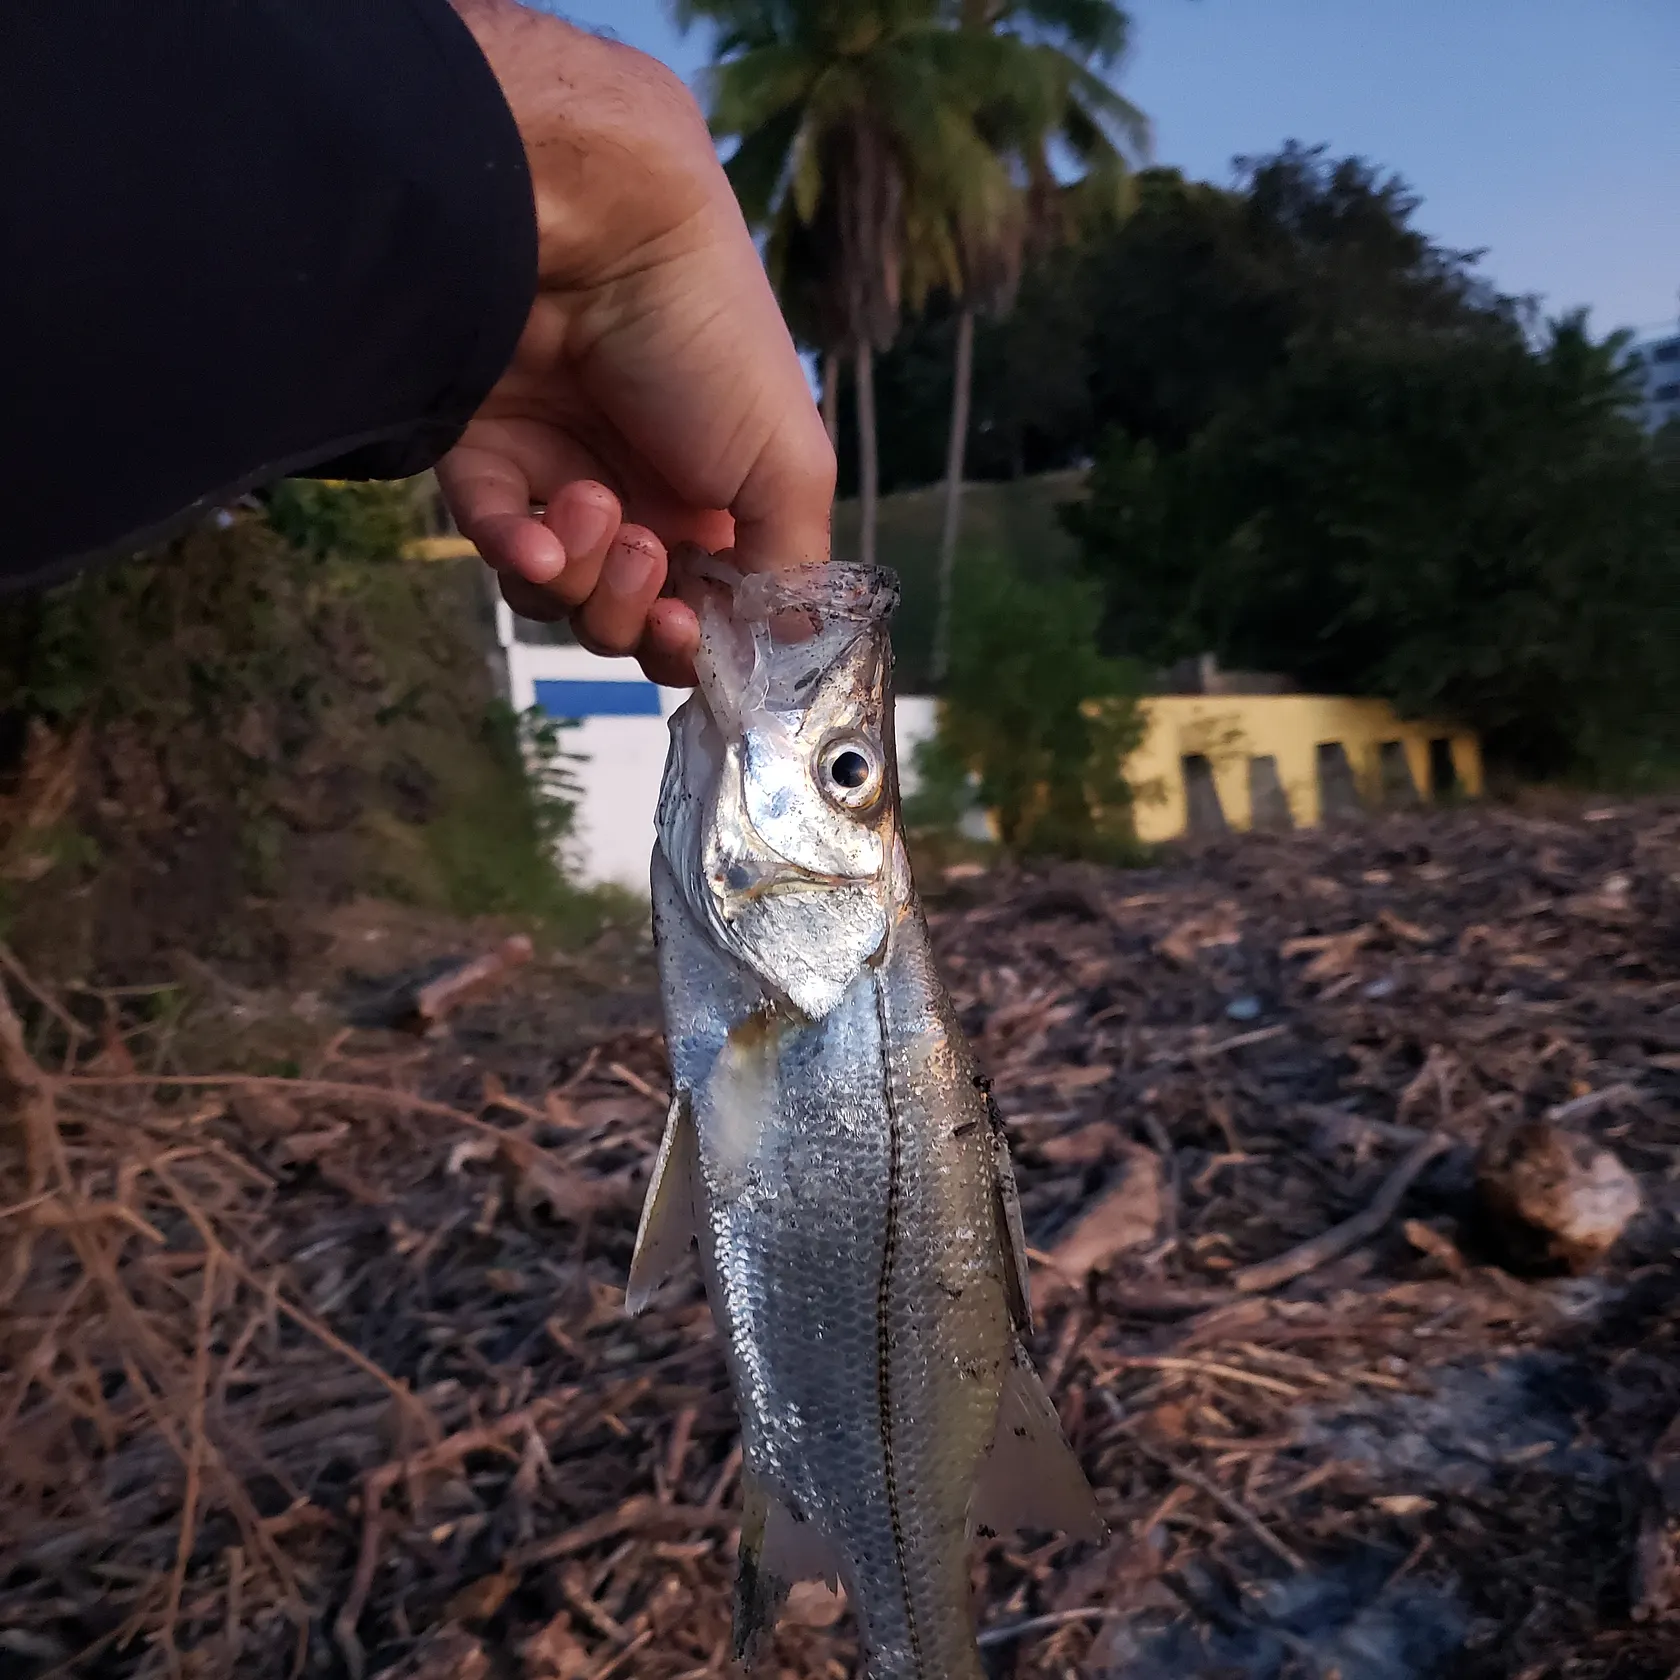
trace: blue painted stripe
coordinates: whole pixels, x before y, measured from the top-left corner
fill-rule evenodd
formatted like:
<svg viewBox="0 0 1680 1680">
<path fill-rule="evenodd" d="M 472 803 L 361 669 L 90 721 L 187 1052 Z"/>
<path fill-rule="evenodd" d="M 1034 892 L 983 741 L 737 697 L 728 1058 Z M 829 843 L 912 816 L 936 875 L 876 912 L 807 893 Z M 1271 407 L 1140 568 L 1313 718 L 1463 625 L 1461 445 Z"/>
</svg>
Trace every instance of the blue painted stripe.
<svg viewBox="0 0 1680 1680">
<path fill-rule="evenodd" d="M 542 679 L 534 683 L 536 705 L 552 718 L 574 720 L 608 716 L 659 716 L 661 712 L 659 692 L 655 685 L 644 680 L 574 680 Z"/>
</svg>

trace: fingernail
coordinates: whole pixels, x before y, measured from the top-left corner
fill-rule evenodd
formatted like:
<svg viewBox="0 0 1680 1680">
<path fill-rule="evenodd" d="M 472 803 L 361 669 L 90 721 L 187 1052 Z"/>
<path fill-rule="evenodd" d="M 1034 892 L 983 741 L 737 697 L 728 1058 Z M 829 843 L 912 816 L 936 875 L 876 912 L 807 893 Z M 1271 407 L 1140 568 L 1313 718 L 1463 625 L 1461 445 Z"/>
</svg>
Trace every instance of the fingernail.
<svg viewBox="0 0 1680 1680">
<path fill-rule="evenodd" d="M 557 510 L 551 527 L 565 548 L 568 558 L 589 553 L 598 547 L 607 536 L 614 520 L 613 510 L 592 499 L 570 498 Z"/>
<path fill-rule="evenodd" d="M 661 562 L 661 556 L 648 538 L 621 538 L 608 553 L 603 568 L 601 585 L 606 593 L 617 598 L 629 598 L 644 592 Z"/>
</svg>

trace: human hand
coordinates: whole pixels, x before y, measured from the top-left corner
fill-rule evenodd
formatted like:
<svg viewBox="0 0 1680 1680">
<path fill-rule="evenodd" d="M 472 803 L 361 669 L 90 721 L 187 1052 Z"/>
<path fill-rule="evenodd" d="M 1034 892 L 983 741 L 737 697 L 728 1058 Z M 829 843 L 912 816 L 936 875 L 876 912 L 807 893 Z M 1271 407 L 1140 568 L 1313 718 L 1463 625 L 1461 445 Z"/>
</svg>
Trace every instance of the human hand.
<svg viewBox="0 0 1680 1680">
<path fill-rule="evenodd" d="M 835 461 L 791 340 L 697 105 L 676 77 L 653 59 L 506 0 L 453 0 L 499 77 L 527 148 L 537 202 L 539 293 L 511 366 L 437 470 L 457 525 L 500 576 L 505 600 L 527 618 L 570 618 L 581 642 L 599 653 L 636 654 L 652 680 L 689 685 L 699 629 L 692 606 L 666 591 L 673 549 L 694 543 L 751 570 L 827 559 Z"/>
</svg>

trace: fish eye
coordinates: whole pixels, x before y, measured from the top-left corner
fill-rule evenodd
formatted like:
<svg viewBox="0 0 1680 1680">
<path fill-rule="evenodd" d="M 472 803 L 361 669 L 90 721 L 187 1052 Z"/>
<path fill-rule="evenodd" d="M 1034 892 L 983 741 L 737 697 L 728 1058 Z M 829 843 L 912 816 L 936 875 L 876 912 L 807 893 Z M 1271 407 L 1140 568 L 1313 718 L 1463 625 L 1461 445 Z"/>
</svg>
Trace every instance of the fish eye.
<svg viewBox="0 0 1680 1680">
<path fill-rule="evenodd" d="M 837 785 L 851 792 L 860 789 L 867 781 L 870 774 L 870 764 L 866 757 L 854 749 L 847 749 L 836 756 L 830 767 L 830 775 Z"/>
<path fill-rule="evenodd" d="M 883 777 L 881 754 L 871 741 L 859 736 L 845 736 L 829 742 L 820 754 L 818 770 L 821 792 L 833 803 L 847 809 L 860 809 L 869 805 L 879 793 Z"/>
</svg>

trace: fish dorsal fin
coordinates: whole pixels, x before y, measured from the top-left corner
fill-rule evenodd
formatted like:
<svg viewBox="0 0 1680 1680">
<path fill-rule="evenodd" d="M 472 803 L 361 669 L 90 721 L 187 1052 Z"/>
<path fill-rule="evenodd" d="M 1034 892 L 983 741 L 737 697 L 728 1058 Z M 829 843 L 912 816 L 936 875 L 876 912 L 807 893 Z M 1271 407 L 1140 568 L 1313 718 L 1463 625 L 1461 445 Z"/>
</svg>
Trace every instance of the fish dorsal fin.
<svg viewBox="0 0 1680 1680">
<path fill-rule="evenodd" d="M 654 1292 L 672 1275 L 696 1235 L 695 1192 L 699 1159 L 690 1091 L 680 1086 L 673 1095 L 662 1140 L 657 1154 L 641 1216 L 626 1290 L 626 1305 L 632 1315 L 645 1309 Z"/>
<path fill-rule="evenodd" d="M 979 1474 L 970 1512 L 970 1527 L 984 1535 L 997 1535 L 1024 1528 L 1064 1532 L 1074 1538 L 1099 1542 L 1107 1532 L 1089 1484 L 1065 1438 L 1056 1410 L 1024 1351 L 1017 1345 L 1003 1384 L 993 1444 Z"/>
<path fill-rule="evenodd" d="M 770 1492 L 749 1472 L 743 1472 L 743 1511 L 735 1601 L 733 1653 L 738 1662 L 749 1665 L 762 1653 L 795 1581 L 812 1580 L 824 1582 L 831 1591 L 838 1591 L 838 1568 L 831 1545 L 811 1521 L 797 1518 L 787 1504 Z"/>
<path fill-rule="evenodd" d="M 993 1208 L 998 1240 L 1004 1256 L 1004 1283 L 1014 1329 L 1020 1335 L 1030 1334 L 1032 1327 L 1030 1277 L 1027 1261 L 1027 1246 L 1015 1177 L 1002 1115 L 988 1089 L 986 1094 L 993 1173 Z"/>
</svg>

